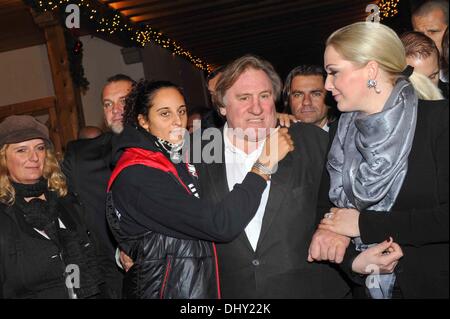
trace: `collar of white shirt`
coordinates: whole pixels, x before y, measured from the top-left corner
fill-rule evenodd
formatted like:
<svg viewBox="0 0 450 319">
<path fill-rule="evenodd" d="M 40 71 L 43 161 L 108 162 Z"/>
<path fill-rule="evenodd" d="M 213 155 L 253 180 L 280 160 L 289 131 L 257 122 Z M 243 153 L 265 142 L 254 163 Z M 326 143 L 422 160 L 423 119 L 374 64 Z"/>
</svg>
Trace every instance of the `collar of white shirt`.
<svg viewBox="0 0 450 319">
<path fill-rule="evenodd" d="M 324 124 L 325 125 L 321 127 L 324 131 L 329 132 L 329 125 L 328 121 Z"/>
<path fill-rule="evenodd" d="M 258 158 L 260 155 L 264 146 L 265 142 L 260 142 L 256 150 L 248 154 L 246 153 L 242 150 L 234 145 L 230 139 L 228 135 L 233 133 L 231 133 L 227 123 L 225 123 L 223 131 L 223 135 L 224 141 L 225 150 L 227 150 L 233 153 L 235 153 L 242 157 L 246 158 L 249 157 L 253 157 L 256 153 Z"/>
</svg>

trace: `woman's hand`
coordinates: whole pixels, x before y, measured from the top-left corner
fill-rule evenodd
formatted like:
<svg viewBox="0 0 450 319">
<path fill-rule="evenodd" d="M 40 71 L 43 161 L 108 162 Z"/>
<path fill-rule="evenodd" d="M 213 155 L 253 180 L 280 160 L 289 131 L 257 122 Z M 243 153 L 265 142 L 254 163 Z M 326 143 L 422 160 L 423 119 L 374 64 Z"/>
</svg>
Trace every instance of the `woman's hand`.
<svg viewBox="0 0 450 319">
<path fill-rule="evenodd" d="M 134 263 L 132 259 L 121 250 L 120 251 L 119 259 L 122 266 L 126 273 L 132 267 Z"/>
<path fill-rule="evenodd" d="M 299 122 L 294 115 L 290 114 L 282 113 L 276 113 L 277 117 L 277 118 L 279 121 L 280 126 L 286 127 L 289 128 L 291 123 L 291 122 L 295 123 Z"/>
<path fill-rule="evenodd" d="M 325 215 L 320 224 L 317 228 L 324 230 L 328 230 L 344 236 L 353 237 L 360 237 L 359 222 L 359 218 L 360 212 L 355 209 L 336 208 L 334 207 Z"/>
<path fill-rule="evenodd" d="M 361 274 L 370 274 L 375 272 L 379 274 L 392 273 L 394 270 L 403 254 L 401 247 L 390 238 L 390 239 L 383 242 L 367 249 L 359 254 L 354 260 L 352 264 L 352 271 Z"/>
<path fill-rule="evenodd" d="M 281 128 L 277 127 L 266 139 L 265 145 L 261 154 L 258 160 L 263 165 L 271 170 L 276 166 L 278 162 L 282 160 L 288 153 L 294 150 L 294 144 L 289 133 L 287 128 Z"/>
</svg>

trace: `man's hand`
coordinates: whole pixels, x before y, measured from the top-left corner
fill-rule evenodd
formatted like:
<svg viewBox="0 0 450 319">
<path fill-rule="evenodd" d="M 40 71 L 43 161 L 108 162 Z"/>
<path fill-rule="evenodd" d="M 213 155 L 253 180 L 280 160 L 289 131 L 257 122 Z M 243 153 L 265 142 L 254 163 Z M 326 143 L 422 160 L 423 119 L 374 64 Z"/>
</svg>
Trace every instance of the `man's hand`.
<svg viewBox="0 0 450 319">
<path fill-rule="evenodd" d="M 289 133 L 287 128 L 283 128 L 277 127 L 276 129 L 272 130 L 270 135 L 266 139 L 264 147 L 258 159 L 260 163 L 272 170 L 288 153 L 294 150 L 294 143 Z"/>
<path fill-rule="evenodd" d="M 371 247 L 364 251 L 359 254 L 354 260 L 352 264 L 352 270 L 357 273 L 362 274 L 370 274 L 375 268 L 379 274 L 392 273 L 397 265 L 399 261 L 403 256 L 402 248 L 390 238 L 390 239 Z"/>
<path fill-rule="evenodd" d="M 350 242 L 350 238 L 348 237 L 337 234 L 330 231 L 318 229 L 314 234 L 309 248 L 308 260 L 309 262 L 318 261 L 325 261 L 327 260 L 334 263 L 338 263 L 338 264 L 342 262 L 347 248 Z"/>
<path fill-rule="evenodd" d="M 123 268 L 125 271 L 126 272 L 132 267 L 134 263 L 132 259 L 121 250 L 120 251 L 119 259 L 121 264 L 122 264 Z"/>
<path fill-rule="evenodd" d="M 322 219 L 320 225 L 317 227 L 320 229 L 327 230 L 345 236 L 351 237 L 351 238 L 360 236 L 359 224 L 359 220 L 360 212 L 355 209 L 340 208 L 332 207 L 329 213 L 325 214 L 325 218 Z"/>
<path fill-rule="evenodd" d="M 280 126 L 289 128 L 291 123 L 295 123 L 299 122 L 294 115 L 290 114 L 282 113 L 277 113 L 277 118 L 279 121 Z"/>
</svg>

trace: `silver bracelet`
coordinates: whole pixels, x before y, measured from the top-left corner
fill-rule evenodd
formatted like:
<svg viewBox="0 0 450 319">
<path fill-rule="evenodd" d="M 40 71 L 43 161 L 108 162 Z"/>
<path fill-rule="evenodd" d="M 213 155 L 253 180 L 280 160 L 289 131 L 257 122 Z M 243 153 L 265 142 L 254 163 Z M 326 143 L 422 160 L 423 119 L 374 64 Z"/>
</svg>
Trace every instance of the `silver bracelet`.
<svg viewBox="0 0 450 319">
<path fill-rule="evenodd" d="M 270 175 L 273 174 L 272 170 L 266 166 L 262 164 L 258 159 L 254 164 L 253 167 L 261 172 L 266 175 Z"/>
</svg>

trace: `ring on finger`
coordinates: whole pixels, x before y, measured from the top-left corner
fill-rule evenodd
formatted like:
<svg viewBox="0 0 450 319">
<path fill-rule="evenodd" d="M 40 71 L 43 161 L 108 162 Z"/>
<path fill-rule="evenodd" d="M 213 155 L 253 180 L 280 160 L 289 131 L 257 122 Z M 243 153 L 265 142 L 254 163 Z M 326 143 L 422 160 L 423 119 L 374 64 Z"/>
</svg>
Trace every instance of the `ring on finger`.
<svg viewBox="0 0 450 319">
<path fill-rule="evenodd" d="M 327 212 L 324 216 L 324 218 L 330 219 L 333 218 L 334 214 L 335 213 L 330 212 L 328 214 Z"/>
</svg>

